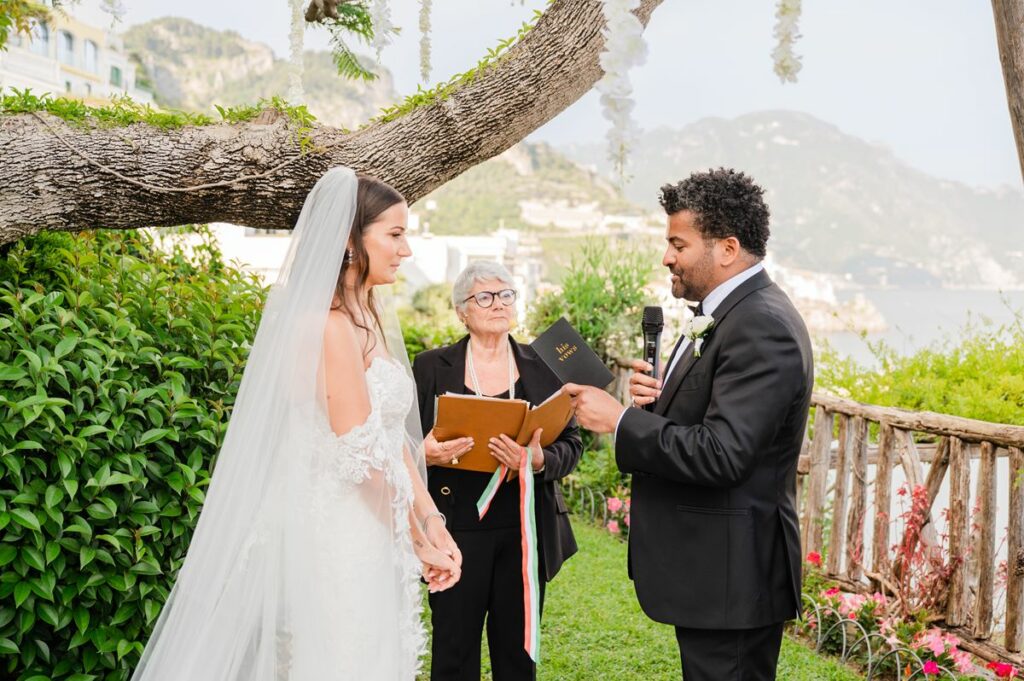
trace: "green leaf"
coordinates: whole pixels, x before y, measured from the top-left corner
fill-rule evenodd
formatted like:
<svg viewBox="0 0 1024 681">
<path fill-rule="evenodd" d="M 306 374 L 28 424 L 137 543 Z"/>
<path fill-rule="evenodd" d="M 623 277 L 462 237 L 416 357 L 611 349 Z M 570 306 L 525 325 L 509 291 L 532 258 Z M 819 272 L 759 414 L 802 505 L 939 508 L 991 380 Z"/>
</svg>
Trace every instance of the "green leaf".
<svg viewBox="0 0 1024 681">
<path fill-rule="evenodd" d="M 74 616 L 74 621 L 79 632 L 83 633 L 87 631 L 90 623 L 90 613 L 88 609 L 82 606 L 75 607 Z"/>
<path fill-rule="evenodd" d="M 16 607 L 20 607 L 28 598 L 32 594 L 31 583 L 22 581 L 16 584 L 14 589 L 15 603 Z"/>
<path fill-rule="evenodd" d="M 21 551 L 21 556 L 25 563 L 30 566 L 41 572 L 45 570 L 45 561 L 41 552 L 32 547 L 23 547 Z"/>
<path fill-rule="evenodd" d="M 117 657 L 119 661 L 125 656 L 131 652 L 134 647 L 134 643 L 126 640 L 120 640 L 117 645 Z"/>
<path fill-rule="evenodd" d="M 110 432 L 110 429 L 105 426 L 93 424 L 84 428 L 78 433 L 78 437 L 87 438 L 97 434 Z"/>
<path fill-rule="evenodd" d="M 139 438 L 136 444 L 138 446 L 143 446 L 157 441 L 165 437 L 171 432 L 170 429 L 156 428 L 147 431 Z"/>
<path fill-rule="evenodd" d="M 4 365 L 0 367 L 0 381 L 16 381 L 21 379 L 28 375 L 25 371 L 17 367 Z"/>
<path fill-rule="evenodd" d="M 20 649 L 16 643 L 8 638 L 0 638 L 0 654 L 17 655 L 20 653 Z"/>
<path fill-rule="evenodd" d="M 7 565 L 17 557 L 18 549 L 14 546 L 7 543 L 0 545 L 0 567 Z"/>
<path fill-rule="evenodd" d="M 61 340 L 57 345 L 54 351 L 54 357 L 59 359 L 70 353 L 74 348 L 78 341 L 75 337 L 68 336 Z"/>
<path fill-rule="evenodd" d="M 154 601 L 147 598 L 144 602 L 144 611 L 147 624 L 151 624 L 158 616 L 160 612 L 160 605 Z"/>
<path fill-rule="evenodd" d="M 90 546 L 83 546 L 79 553 L 80 557 L 80 568 L 84 569 L 87 565 L 93 561 L 98 550 Z"/>
<path fill-rule="evenodd" d="M 138 562 L 129 569 L 132 573 L 144 575 L 155 575 L 162 574 L 162 570 L 157 564 L 149 562 Z"/>
<path fill-rule="evenodd" d="M 56 507 L 64 498 L 64 491 L 57 487 L 52 485 L 47 488 L 45 495 L 45 505 L 50 508 Z"/>
<path fill-rule="evenodd" d="M 38 532 L 41 530 L 41 525 L 36 515 L 26 509 L 19 508 L 9 511 L 14 521 L 26 528 Z"/>
<path fill-rule="evenodd" d="M 46 623 L 54 627 L 57 627 L 59 622 L 59 615 L 57 609 L 51 604 L 43 602 L 37 606 L 37 612 L 40 619 Z"/>
<path fill-rule="evenodd" d="M 99 520 L 108 520 L 114 517 L 115 513 L 105 505 L 100 503 L 93 503 L 86 508 L 86 512 L 93 518 Z"/>
</svg>

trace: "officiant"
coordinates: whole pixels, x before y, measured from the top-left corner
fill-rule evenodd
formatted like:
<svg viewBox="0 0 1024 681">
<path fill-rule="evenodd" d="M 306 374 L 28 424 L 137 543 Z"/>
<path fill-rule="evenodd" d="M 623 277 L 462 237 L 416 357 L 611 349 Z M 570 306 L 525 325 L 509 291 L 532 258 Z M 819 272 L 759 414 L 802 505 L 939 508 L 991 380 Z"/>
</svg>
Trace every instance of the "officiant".
<svg viewBox="0 0 1024 681">
<path fill-rule="evenodd" d="M 442 466 L 456 462 L 474 446 L 468 437 L 440 442 L 433 436 L 436 397 L 449 392 L 506 399 L 523 399 L 536 406 L 561 389 L 561 382 L 529 345 L 518 343 L 509 333 L 515 325 L 517 292 L 510 272 L 498 262 L 476 261 L 464 268 L 453 285 L 452 304 L 469 333 L 456 343 L 419 354 L 413 365 L 425 442 L 429 489 L 463 555 L 463 575 L 456 587 L 429 596 L 433 631 L 431 681 L 479 681 L 481 642 L 485 622 L 494 681 L 535 679 L 536 668 L 524 646 L 524 581 L 519 484 L 501 484 L 484 517 L 480 519 L 477 506 L 493 474 Z M 539 600 L 543 606 L 544 584 L 554 578 L 564 561 L 577 551 L 559 481 L 574 470 L 583 452 L 579 429 L 573 419 L 550 446 L 534 446 L 529 464 L 535 485 L 535 510 L 539 566 Z M 497 463 L 519 470 L 525 448 L 506 438 L 486 444 Z"/>
</svg>

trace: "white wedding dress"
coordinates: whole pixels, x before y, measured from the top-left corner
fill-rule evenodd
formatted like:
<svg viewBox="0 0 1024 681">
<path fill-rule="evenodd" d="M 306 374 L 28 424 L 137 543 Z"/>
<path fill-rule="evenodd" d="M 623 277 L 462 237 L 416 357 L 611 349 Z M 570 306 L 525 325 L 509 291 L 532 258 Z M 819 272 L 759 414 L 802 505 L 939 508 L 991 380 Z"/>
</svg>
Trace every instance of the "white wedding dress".
<svg viewBox="0 0 1024 681">
<path fill-rule="evenodd" d="M 413 680 L 420 657 L 425 650 L 426 636 L 421 620 L 420 563 L 413 552 L 408 515 L 413 499 L 412 483 L 403 456 L 406 416 L 415 397 L 413 382 L 403 368 L 389 359 L 376 357 L 365 373 L 372 409 L 366 421 L 340 437 L 331 430 L 325 417 L 312 448 L 312 481 L 309 503 L 310 519 L 315 535 L 323 539 L 314 577 L 325 604 L 344 604 L 344 608 L 327 608 L 328 619 L 316 624 L 330 627 L 335 646 L 325 660 L 322 652 L 295 648 L 291 673 L 281 678 L 314 679 L 313 670 L 330 670 L 334 679 Z M 321 638 L 298 636 L 296 642 Z"/>
</svg>

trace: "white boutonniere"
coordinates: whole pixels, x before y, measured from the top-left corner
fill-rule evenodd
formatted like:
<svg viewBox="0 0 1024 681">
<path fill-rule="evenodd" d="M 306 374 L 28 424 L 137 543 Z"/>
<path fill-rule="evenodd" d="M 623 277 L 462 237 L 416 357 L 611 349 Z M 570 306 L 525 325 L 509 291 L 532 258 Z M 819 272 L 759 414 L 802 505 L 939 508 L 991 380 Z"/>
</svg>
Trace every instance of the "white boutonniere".
<svg viewBox="0 0 1024 681">
<path fill-rule="evenodd" d="M 687 339 L 694 343 L 694 357 L 700 358 L 701 354 L 701 349 L 705 339 L 710 333 L 715 323 L 713 317 L 709 315 L 694 316 L 687 322 L 684 328 L 684 334 Z"/>
</svg>

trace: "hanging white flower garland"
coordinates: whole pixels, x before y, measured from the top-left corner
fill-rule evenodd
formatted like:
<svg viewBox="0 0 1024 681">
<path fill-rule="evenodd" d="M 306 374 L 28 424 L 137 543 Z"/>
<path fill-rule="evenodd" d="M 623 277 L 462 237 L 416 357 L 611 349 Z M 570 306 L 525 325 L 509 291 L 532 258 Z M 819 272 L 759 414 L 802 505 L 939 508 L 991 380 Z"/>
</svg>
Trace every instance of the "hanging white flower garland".
<svg viewBox="0 0 1024 681">
<path fill-rule="evenodd" d="M 304 61 L 303 49 L 305 22 L 303 6 L 305 0 L 289 0 L 291 12 L 290 51 L 288 102 L 293 105 L 300 105 L 304 103 L 304 90 L 303 83 Z"/>
<path fill-rule="evenodd" d="M 380 61 L 382 49 L 392 43 L 392 35 L 395 31 L 395 27 L 391 20 L 391 15 L 387 0 L 372 0 L 369 9 L 370 18 L 373 29 L 373 37 L 371 45 L 375 51 L 378 62 Z"/>
<path fill-rule="evenodd" d="M 421 0 L 419 19 L 419 26 L 421 34 L 420 43 L 420 69 L 421 81 L 425 84 L 429 82 L 431 67 L 431 41 L 430 37 L 431 27 L 431 18 L 432 0 Z"/>
<path fill-rule="evenodd" d="M 601 31 L 605 41 L 604 49 L 598 58 L 605 75 L 595 86 L 601 95 L 600 99 L 604 117 L 611 123 L 607 134 L 609 159 L 613 162 L 620 179 L 624 180 L 629 153 L 639 135 L 639 129 L 630 116 L 633 108 L 632 87 L 628 73 L 632 67 L 642 64 L 646 60 L 647 49 L 643 37 L 643 26 L 632 11 L 640 6 L 640 0 L 602 0 L 605 26 Z"/>
<path fill-rule="evenodd" d="M 126 9 L 121 1 L 122 0 L 103 0 L 101 4 L 102 11 L 111 16 L 112 24 L 120 23 L 126 13 Z"/>
<path fill-rule="evenodd" d="M 793 47 L 797 39 L 801 37 L 798 30 L 798 23 L 801 12 L 801 0 L 779 0 L 776 9 L 776 17 L 777 21 L 773 33 L 778 42 L 772 53 L 774 64 L 774 70 L 782 82 L 796 82 L 798 74 L 802 67 L 800 56 L 794 53 Z"/>
</svg>

